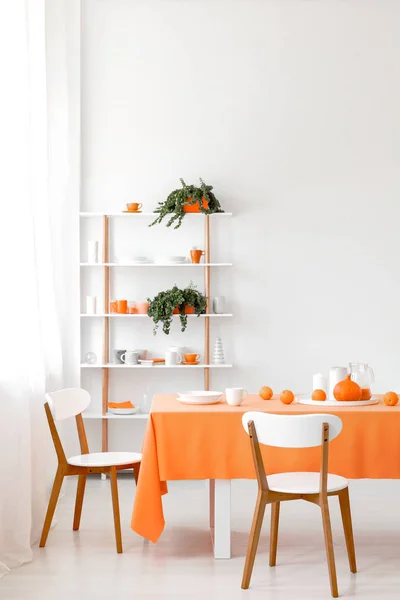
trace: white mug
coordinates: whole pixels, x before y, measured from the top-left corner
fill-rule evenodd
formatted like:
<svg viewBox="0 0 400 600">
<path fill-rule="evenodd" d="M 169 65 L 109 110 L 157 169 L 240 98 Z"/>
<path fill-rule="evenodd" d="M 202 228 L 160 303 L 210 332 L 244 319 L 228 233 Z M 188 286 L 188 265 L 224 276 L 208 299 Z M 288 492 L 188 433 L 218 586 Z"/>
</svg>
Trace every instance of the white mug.
<svg viewBox="0 0 400 600">
<path fill-rule="evenodd" d="M 125 353 L 120 356 L 120 360 L 127 365 L 138 365 L 139 353 L 138 351 L 131 351 L 127 350 Z"/>
<path fill-rule="evenodd" d="M 228 404 L 232 406 L 238 406 L 247 398 L 248 394 L 247 390 L 246 390 L 242 388 L 227 388 L 226 391 L 226 399 Z"/>
<path fill-rule="evenodd" d="M 168 351 L 172 352 L 176 352 L 178 354 L 182 356 L 184 354 L 185 350 L 185 348 L 184 347 L 172 346 L 168 348 Z"/>
<path fill-rule="evenodd" d="M 165 352 L 165 365 L 167 366 L 171 366 L 179 364 L 182 362 L 182 355 L 178 352 L 175 350 L 169 350 Z"/>
</svg>

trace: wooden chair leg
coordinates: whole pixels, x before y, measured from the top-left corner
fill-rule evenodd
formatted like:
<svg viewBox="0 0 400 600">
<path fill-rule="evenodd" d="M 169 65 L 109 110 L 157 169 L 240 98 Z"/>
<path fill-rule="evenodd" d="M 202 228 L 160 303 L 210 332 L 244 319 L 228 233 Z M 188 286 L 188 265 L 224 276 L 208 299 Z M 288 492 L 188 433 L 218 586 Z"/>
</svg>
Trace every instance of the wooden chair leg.
<svg viewBox="0 0 400 600">
<path fill-rule="evenodd" d="M 241 585 L 242 589 L 248 589 L 250 582 L 255 558 L 262 526 L 266 504 L 263 494 L 259 491 L 258 495 L 250 535 L 244 570 Z"/>
<path fill-rule="evenodd" d="M 137 486 L 138 482 L 140 469 L 140 463 L 135 463 L 133 467 L 133 471 L 136 484 Z"/>
<path fill-rule="evenodd" d="M 49 501 L 41 537 L 39 547 L 44 547 L 46 543 L 48 535 L 56 507 L 59 495 L 63 481 L 64 477 L 64 472 L 58 467 L 55 477 Z"/>
<path fill-rule="evenodd" d="M 269 566 L 271 567 L 276 566 L 277 545 L 278 537 L 279 518 L 280 510 L 280 502 L 276 502 L 271 505 L 271 514 L 270 537 L 270 543 Z"/>
<path fill-rule="evenodd" d="M 73 530 L 75 531 L 79 530 L 82 508 L 83 500 L 84 496 L 86 481 L 86 474 L 78 475 L 78 480 L 76 498 L 74 515 L 73 526 Z"/>
<path fill-rule="evenodd" d="M 116 468 L 112 467 L 109 472 L 111 489 L 113 509 L 115 534 L 117 553 L 122 553 L 122 544 L 121 529 L 120 520 L 119 501 L 118 496 L 117 473 Z"/>
<path fill-rule="evenodd" d="M 321 508 L 323 525 L 325 542 L 327 558 L 331 592 L 332 597 L 337 598 L 338 594 L 337 580 L 335 563 L 333 543 L 329 510 L 328 502 L 327 499 L 321 502 Z"/>
<path fill-rule="evenodd" d="M 349 494 L 348 487 L 339 492 L 339 500 L 344 532 L 348 556 L 350 568 L 351 573 L 357 573 L 355 550 L 350 505 Z"/>
</svg>

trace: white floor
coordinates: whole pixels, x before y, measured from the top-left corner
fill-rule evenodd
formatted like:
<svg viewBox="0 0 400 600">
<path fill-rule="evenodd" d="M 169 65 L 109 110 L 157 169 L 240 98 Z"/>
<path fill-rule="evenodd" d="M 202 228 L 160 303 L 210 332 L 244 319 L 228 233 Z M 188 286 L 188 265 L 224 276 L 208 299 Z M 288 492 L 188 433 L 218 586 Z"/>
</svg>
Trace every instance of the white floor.
<svg viewBox="0 0 400 600">
<path fill-rule="evenodd" d="M 164 500 L 167 527 L 157 546 L 143 540 L 130 530 L 129 523 L 135 487 L 131 479 L 124 474 L 119 481 L 123 531 L 124 555 L 115 554 L 111 502 L 108 482 L 92 479 L 88 482 L 80 531 L 72 532 L 72 521 L 75 481 L 69 480 L 64 500 L 58 511 L 58 525 L 51 530 L 46 549 L 36 548 L 33 562 L 13 571 L 0 581 L 0 600 L 68 600 L 72 599 L 119 600 L 145 599 L 192 600 L 251 600 L 257 598 L 268 600 L 322 600 L 330 597 L 319 509 L 301 501 L 282 505 L 279 537 L 277 567 L 269 568 L 267 558 L 269 513 L 267 515 L 254 570 L 251 588 L 247 592 L 239 589 L 256 490 L 254 482 L 234 482 L 232 499 L 233 559 L 226 561 L 214 561 L 208 527 L 207 498 L 204 482 L 170 483 L 170 492 Z M 340 597 L 380 600 L 399 598 L 400 574 L 400 481 L 364 481 L 353 481 L 350 488 L 359 572 L 355 576 L 349 572 L 338 506 L 332 501 L 331 507 Z"/>
</svg>

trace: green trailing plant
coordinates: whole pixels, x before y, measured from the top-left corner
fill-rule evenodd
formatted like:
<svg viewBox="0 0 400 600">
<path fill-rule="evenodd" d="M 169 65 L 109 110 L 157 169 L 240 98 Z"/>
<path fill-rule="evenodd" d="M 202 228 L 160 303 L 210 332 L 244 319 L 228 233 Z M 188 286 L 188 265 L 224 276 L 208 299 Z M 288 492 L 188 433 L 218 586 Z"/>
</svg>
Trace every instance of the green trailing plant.
<svg viewBox="0 0 400 600">
<path fill-rule="evenodd" d="M 205 296 L 197 290 L 192 281 L 187 288 L 179 289 L 175 284 L 171 289 L 160 292 L 152 299 L 148 298 L 149 306 L 148 312 L 149 316 L 153 318 L 154 324 L 153 334 L 156 334 L 160 322 L 163 324 L 163 332 L 168 335 L 169 334 L 175 309 L 178 307 L 182 333 L 186 330 L 187 324 L 187 315 L 185 311 L 186 306 L 189 305 L 194 308 L 195 314 L 199 315 L 205 313 L 207 301 Z"/>
<path fill-rule="evenodd" d="M 162 222 L 165 217 L 172 215 L 166 224 L 168 228 L 175 223 L 175 229 L 179 228 L 185 215 L 184 205 L 194 205 L 198 202 L 200 212 L 204 214 L 211 214 L 224 212 L 219 202 L 212 191 L 214 186 L 206 185 L 200 177 L 200 187 L 186 184 L 181 177 L 182 187 L 171 192 L 165 201 L 159 203 L 154 212 L 158 213 L 158 217 L 149 225 L 150 227 L 154 225 Z M 208 208 L 203 208 L 203 197 L 208 203 Z"/>
</svg>

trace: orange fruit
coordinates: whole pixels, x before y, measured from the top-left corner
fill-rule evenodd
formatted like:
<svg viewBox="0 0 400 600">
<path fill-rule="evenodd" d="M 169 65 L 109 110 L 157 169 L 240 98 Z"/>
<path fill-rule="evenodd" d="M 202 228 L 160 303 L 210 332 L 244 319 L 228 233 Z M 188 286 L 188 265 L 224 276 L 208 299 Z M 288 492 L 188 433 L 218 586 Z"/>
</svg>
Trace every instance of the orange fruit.
<svg viewBox="0 0 400 600">
<path fill-rule="evenodd" d="M 390 406 L 394 406 L 397 404 L 399 399 L 397 394 L 394 392 L 389 392 L 384 395 L 383 399 L 386 405 Z"/>
<path fill-rule="evenodd" d="M 260 397 L 264 400 L 269 400 L 271 399 L 273 395 L 273 391 L 270 387 L 266 386 L 262 386 L 259 392 Z"/>
<path fill-rule="evenodd" d="M 286 404 L 290 404 L 292 403 L 294 399 L 294 395 L 292 391 L 288 390 L 284 390 L 280 395 L 280 399 L 282 403 Z"/>
<path fill-rule="evenodd" d="M 312 392 L 312 400 L 319 401 L 325 401 L 326 399 L 326 393 L 325 391 L 320 389 L 317 389 Z"/>
</svg>

